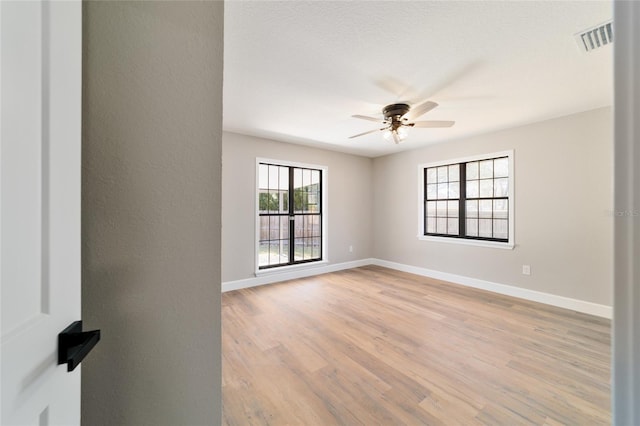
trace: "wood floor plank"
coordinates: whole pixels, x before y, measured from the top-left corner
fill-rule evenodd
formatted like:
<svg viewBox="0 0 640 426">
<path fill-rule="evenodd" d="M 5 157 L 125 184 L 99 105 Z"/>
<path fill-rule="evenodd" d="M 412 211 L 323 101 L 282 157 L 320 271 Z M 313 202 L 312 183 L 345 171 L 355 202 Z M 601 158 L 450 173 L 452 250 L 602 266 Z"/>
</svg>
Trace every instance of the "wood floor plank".
<svg viewBox="0 0 640 426">
<path fill-rule="evenodd" d="M 227 425 L 369 425 L 531 424 L 544 425 L 573 424 L 610 424 L 610 320 L 379 267 L 370 266 L 222 294 L 223 423 Z"/>
</svg>

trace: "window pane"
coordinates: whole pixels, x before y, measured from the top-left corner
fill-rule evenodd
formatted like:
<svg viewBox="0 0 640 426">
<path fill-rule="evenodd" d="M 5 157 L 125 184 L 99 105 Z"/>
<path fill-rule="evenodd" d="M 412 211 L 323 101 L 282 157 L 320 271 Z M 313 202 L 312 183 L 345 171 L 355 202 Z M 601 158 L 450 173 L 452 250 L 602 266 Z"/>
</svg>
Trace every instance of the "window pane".
<svg viewBox="0 0 640 426">
<path fill-rule="evenodd" d="M 508 178 L 502 178 L 500 179 L 495 179 L 495 196 L 497 197 L 501 197 L 508 196 Z"/>
<path fill-rule="evenodd" d="M 296 215 L 295 217 L 294 224 L 294 233 L 295 231 L 294 237 L 298 238 L 303 236 L 304 230 L 304 216 L 300 215 Z"/>
<path fill-rule="evenodd" d="M 494 219 L 493 222 L 493 237 L 496 238 L 504 238 L 504 239 L 508 238 L 508 221 L 504 219 Z"/>
<path fill-rule="evenodd" d="M 492 200 L 479 200 L 479 217 L 482 218 L 491 218 L 492 216 Z"/>
<path fill-rule="evenodd" d="M 269 239 L 272 240 L 281 239 L 279 232 L 280 230 L 280 217 L 278 216 L 271 216 L 270 218 L 269 235 Z"/>
<path fill-rule="evenodd" d="M 311 211 L 310 200 L 310 189 L 309 185 L 305 185 L 303 188 L 303 211 L 305 212 L 309 212 Z M 304 174 L 303 172 L 303 176 L 304 178 Z"/>
<path fill-rule="evenodd" d="M 279 185 L 279 167 L 277 166 L 269 165 L 268 188 L 271 190 L 277 190 Z"/>
<path fill-rule="evenodd" d="M 480 178 L 479 177 L 478 162 L 469 162 L 471 163 L 467 163 L 466 170 L 466 176 L 467 180 L 471 180 Z"/>
<path fill-rule="evenodd" d="M 466 222 L 466 235 L 469 236 L 478 236 L 478 220 L 476 219 L 467 219 Z"/>
<path fill-rule="evenodd" d="M 260 242 L 259 247 L 259 251 L 258 255 L 259 259 L 259 266 L 264 266 L 269 265 L 269 243 L 267 242 Z"/>
<path fill-rule="evenodd" d="M 278 213 L 280 209 L 279 191 L 275 190 L 270 190 L 269 195 L 269 212 L 272 213 Z"/>
<path fill-rule="evenodd" d="M 258 188 L 261 189 L 268 189 L 268 166 L 265 164 L 259 164 L 259 168 L 258 172 L 259 176 L 258 183 Z"/>
<path fill-rule="evenodd" d="M 448 180 L 448 170 L 447 166 L 441 166 L 443 167 L 438 167 L 438 182 L 447 182 Z"/>
<path fill-rule="evenodd" d="M 281 229 L 280 239 L 288 239 L 289 237 L 289 217 L 287 216 L 280 216 L 280 231 Z"/>
<path fill-rule="evenodd" d="M 320 181 L 320 171 L 318 170 L 312 170 L 311 173 L 311 184 L 317 186 L 319 185 Z"/>
<path fill-rule="evenodd" d="M 485 180 L 480 180 L 480 197 L 493 197 L 493 179 L 483 179 Z"/>
<path fill-rule="evenodd" d="M 304 187 L 309 187 L 307 186 L 311 185 L 311 170 L 307 169 L 303 169 L 303 179 L 302 183 Z"/>
<path fill-rule="evenodd" d="M 315 216 L 310 216 L 311 230 L 311 235 L 315 237 L 317 237 L 321 236 L 320 218 L 321 217 L 313 215 Z"/>
<path fill-rule="evenodd" d="M 477 218 L 478 216 L 478 202 L 477 200 L 473 200 L 471 201 L 467 201 L 466 204 L 466 217 L 471 218 Z"/>
<path fill-rule="evenodd" d="M 295 245 L 294 250 L 294 260 L 296 261 L 303 260 L 304 258 L 304 239 L 302 238 L 296 238 L 294 241 Z"/>
<path fill-rule="evenodd" d="M 274 191 L 271 193 L 272 199 L 273 214 L 274 213 L 278 213 L 282 211 L 283 207 L 283 194 L 284 193 L 279 190 L 278 191 Z"/>
<path fill-rule="evenodd" d="M 446 234 L 447 230 L 447 219 L 446 217 L 442 218 L 438 217 L 437 220 L 437 233 L 444 234 Z"/>
<path fill-rule="evenodd" d="M 296 220 L 299 220 L 300 224 L 300 237 L 307 237 L 307 217 L 302 215 Z"/>
<path fill-rule="evenodd" d="M 282 194 L 282 212 L 284 213 L 288 212 L 289 202 L 288 191 L 284 191 Z"/>
<path fill-rule="evenodd" d="M 431 217 L 427 218 L 427 232 L 430 233 L 435 233 L 436 231 L 436 218 L 434 217 Z"/>
<path fill-rule="evenodd" d="M 427 199 L 431 200 L 436 199 L 437 199 L 437 184 L 428 184 L 427 187 Z"/>
<path fill-rule="evenodd" d="M 427 183 L 436 183 L 437 181 L 437 169 L 435 168 L 428 168 L 427 171 Z"/>
<path fill-rule="evenodd" d="M 260 239 L 261 241 L 268 240 L 269 238 L 269 217 L 267 216 L 261 216 L 260 219 Z"/>
<path fill-rule="evenodd" d="M 458 235 L 459 233 L 459 223 L 457 218 L 455 219 L 449 218 L 448 221 L 448 228 L 447 233 L 450 235 Z"/>
<path fill-rule="evenodd" d="M 436 202 L 434 201 L 429 201 L 425 204 L 427 204 L 427 216 L 432 216 L 432 217 L 436 216 Z"/>
<path fill-rule="evenodd" d="M 259 210 L 260 213 L 264 213 L 268 212 L 268 192 L 265 192 L 261 191 L 258 196 Z"/>
<path fill-rule="evenodd" d="M 483 237 L 491 238 L 492 236 L 492 220 L 490 219 L 479 219 L 479 223 L 478 236 Z"/>
<path fill-rule="evenodd" d="M 453 182 L 448 184 L 448 198 L 451 199 L 459 198 L 459 182 Z"/>
<path fill-rule="evenodd" d="M 260 193 L 259 196 L 259 209 L 260 213 L 268 213 L 269 211 L 270 197 L 267 189 L 265 191 Z"/>
<path fill-rule="evenodd" d="M 315 258 L 320 258 L 321 254 L 321 243 L 320 245 L 321 239 L 319 238 L 313 238 L 312 241 L 312 257 Z"/>
<path fill-rule="evenodd" d="M 308 193 L 308 211 L 312 213 L 316 213 L 319 212 L 318 199 L 318 191 L 314 190 Z"/>
<path fill-rule="evenodd" d="M 448 196 L 448 184 L 446 183 L 439 183 L 438 186 L 438 199 L 446 199 Z"/>
<path fill-rule="evenodd" d="M 451 182 L 459 181 L 459 164 L 454 164 L 456 165 L 452 165 L 448 166 L 449 178 L 448 180 Z"/>
<path fill-rule="evenodd" d="M 477 181 L 468 181 L 466 187 L 466 194 L 467 198 L 478 198 L 479 194 L 479 181 L 475 180 Z"/>
<path fill-rule="evenodd" d="M 504 157 L 506 158 L 501 158 L 494 160 L 494 176 L 497 177 L 507 177 L 508 175 L 509 170 L 508 163 L 508 158 Z"/>
<path fill-rule="evenodd" d="M 480 178 L 492 178 L 493 176 L 493 160 L 485 160 L 479 162 L 480 174 Z"/>
<path fill-rule="evenodd" d="M 295 212 L 303 212 L 307 209 L 308 195 L 304 187 L 294 188 L 294 203 L 295 209 L 294 207 Z"/>
<path fill-rule="evenodd" d="M 287 167 L 281 167 L 283 166 L 279 167 L 279 189 L 282 190 L 288 190 L 289 184 L 289 168 Z"/>
<path fill-rule="evenodd" d="M 447 215 L 447 201 L 437 201 L 437 210 L 436 215 L 439 217 L 446 217 Z"/>
<path fill-rule="evenodd" d="M 304 207 L 303 202 L 303 198 L 301 190 L 302 184 L 302 170 L 298 168 L 294 168 L 293 175 L 294 173 L 294 212 L 301 212 Z"/>
<path fill-rule="evenodd" d="M 306 216 L 306 237 L 313 237 L 317 235 L 314 232 L 314 222 L 315 216 Z"/>
<path fill-rule="evenodd" d="M 507 219 L 508 217 L 508 200 L 502 199 L 500 200 L 494 200 L 493 203 L 493 214 L 494 218 L 500 218 Z"/>
<path fill-rule="evenodd" d="M 459 205 L 458 201 L 448 201 L 447 208 L 447 216 L 449 217 L 453 217 L 457 218 L 458 216 Z"/>
<path fill-rule="evenodd" d="M 282 263 L 280 261 L 280 242 L 278 241 L 272 241 L 269 245 L 269 263 L 270 265 Z"/>
<path fill-rule="evenodd" d="M 287 263 L 290 261 L 289 258 L 289 240 L 281 240 L 281 246 L 280 244 L 281 250 L 281 255 L 280 257 L 281 263 Z"/>
</svg>

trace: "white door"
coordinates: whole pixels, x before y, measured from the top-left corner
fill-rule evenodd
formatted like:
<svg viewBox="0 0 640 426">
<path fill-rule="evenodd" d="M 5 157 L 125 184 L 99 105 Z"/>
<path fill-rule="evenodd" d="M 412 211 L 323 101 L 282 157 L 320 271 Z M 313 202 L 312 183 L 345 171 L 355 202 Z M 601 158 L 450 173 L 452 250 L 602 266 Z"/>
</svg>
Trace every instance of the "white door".
<svg viewBox="0 0 640 426">
<path fill-rule="evenodd" d="M 80 424 L 80 368 L 68 373 L 65 365 L 57 365 L 57 334 L 81 316 L 80 275 L 81 47 L 81 3 L 77 1 L 0 1 L 1 73 L 0 225 L 1 333 L 1 425 Z"/>
</svg>

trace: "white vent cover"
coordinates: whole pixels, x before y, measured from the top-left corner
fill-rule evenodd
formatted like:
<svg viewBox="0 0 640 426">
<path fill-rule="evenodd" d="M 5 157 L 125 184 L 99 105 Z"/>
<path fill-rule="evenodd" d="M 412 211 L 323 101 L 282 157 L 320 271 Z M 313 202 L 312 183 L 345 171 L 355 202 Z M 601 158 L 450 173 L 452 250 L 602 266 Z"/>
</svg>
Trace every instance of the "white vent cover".
<svg viewBox="0 0 640 426">
<path fill-rule="evenodd" d="M 607 45 L 613 43 L 613 34 L 612 20 L 595 27 L 590 28 L 579 33 L 575 34 L 575 38 L 581 50 L 585 52 L 589 52 Z"/>
</svg>

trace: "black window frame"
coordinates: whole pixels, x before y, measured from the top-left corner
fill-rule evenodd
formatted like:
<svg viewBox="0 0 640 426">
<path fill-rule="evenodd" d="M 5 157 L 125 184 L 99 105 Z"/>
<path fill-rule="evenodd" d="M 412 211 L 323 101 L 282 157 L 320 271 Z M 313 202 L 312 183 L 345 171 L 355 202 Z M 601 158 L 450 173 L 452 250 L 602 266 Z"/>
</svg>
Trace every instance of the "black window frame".
<svg viewBox="0 0 640 426">
<path fill-rule="evenodd" d="M 421 166 L 422 172 L 422 227 L 421 234 L 426 237 L 433 237 L 496 243 L 512 243 L 512 208 L 513 180 L 512 155 L 508 153 L 500 153 L 468 159 Z M 506 220 L 506 238 L 488 237 L 476 235 L 467 235 L 467 201 L 487 201 L 492 201 L 491 218 L 481 218 L 478 210 L 478 217 L 469 219 L 476 219 L 478 223 L 477 233 L 479 234 L 479 219 L 491 219 L 492 234 L 494 234 L 493 226 L 496 220 Z M 459 193 L 458 198 L 428 198 L 428 170 L 435 169 L 441 168 L 458 165 L 459 171 Z M 434 217 L 429 215 L 428 202 L 448 201 L 458 201 L 458 234 L 435 232 L 428 232 L 428 218 L 435 218 L 437 231 L 437 219 L 449 216 L 438 216 L 438 208 Z M 491 178 L 481 178 L 479 174 L 476 179 L 467 179 L 467 163 L 480 163 L 484 161 L 504 159 L 508 160 L 507 167 L 508 171 L 507 176 L 496 176 L 493 167 Z M 492 180 L 493 195 L 481 197 L 479 191 L 476 197 L 467 197 L 467 182 L 477 180 L 480 188 L 480 180 Z M 507 179 L 508 188 L 504 196 L 495 196 L 495 179 Z M 495 217 L 494 200 L 506 200 L 506 215 L 502 217 Z M 448 179 L 447 184 L 454 182 Z"/>
<path fill-rule="evenodd" d="M 288 169 L 287 210 L 272 212 L 268 208 L 268 212 L 261 211 L 260 206 L 261 191 L 259 179 L 257 179 L 257 204 L 256 209 L 258 230 L 256 239 L 257 243 L 256 248 L 257 254 L 256 259 L 258 271 L 323 261 L 324 257 L 324 183 L 326 169 L 320 166 L 302 165 L 296 165 L 284 162 L 261 160 L 257 161 L 257 174 L 262 165 Z M 269 244 L 273 241 L 284 241 L 270 238 L 271 231 L 270 224 L 268 229 L 269 238 L 261 239 L 261 221 L 262 217 L 270 217 L 288 218 L 288 248 L 287 261 L 273 264 L 260 265 L 260 245 L 265 242 Z M 319 178 L 317 191 L 303 191 L 308 196 L 313 194 L 317 197 L 314 204 L 307 201 L 306 205 L 317 204 L 318 211 L 312 212 L 301 209 L 296 210 L 296 197 L 295 176 L 296 170 L 318 172 Z M 312 245 L 312 258 L 305 258 L 305 252 L 306 244 L 302 246 L 303 259 L 296 260 L 296 243 L 297 239 L 308 240 L 319 239 L 318 256 L 313 255 L 314 250 Z M 317 217 L 318 235 L 296 236 L 296 217 L 303 217 L 302 231 L 304 234 L 306 227 L 304 223 L 307 217 Z"/>
</svg>

